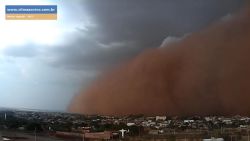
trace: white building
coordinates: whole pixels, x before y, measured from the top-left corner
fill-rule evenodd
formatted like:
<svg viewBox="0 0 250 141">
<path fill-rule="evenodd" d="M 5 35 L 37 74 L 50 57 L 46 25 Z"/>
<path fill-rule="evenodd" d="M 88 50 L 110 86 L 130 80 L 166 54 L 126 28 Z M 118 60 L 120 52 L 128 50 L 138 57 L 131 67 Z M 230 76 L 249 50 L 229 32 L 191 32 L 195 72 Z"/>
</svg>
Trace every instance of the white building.
<svg viewBox="0 0 250 141">
<path fill-rule="evenodd" d="M 203 139 L 203 141 L 224 141 L 224 139 L 222 138 L 216 138 L 212 137 L 211 139 Z"/>
<path fill-rule="evenodd" d="M 193 120 L 184 120 L 184 123 L 193 123 L 195 121 Z"/>
<path fill-rule="evenodd" d="M 164 121 L 168 118 L 165 116 L 156 116 L 156 121 L 160 120 Z"/>
<path fill-rule="evenodd" d="M 232 120 L 230 119 L 224 119 L 222 122 L 228 125 L 232 124 Z"/>
<path fill-rule="evenodd" d="M 134 123 L 127 123 L 127 126 L 134 126 L 136 124 Z"/>
</svg>

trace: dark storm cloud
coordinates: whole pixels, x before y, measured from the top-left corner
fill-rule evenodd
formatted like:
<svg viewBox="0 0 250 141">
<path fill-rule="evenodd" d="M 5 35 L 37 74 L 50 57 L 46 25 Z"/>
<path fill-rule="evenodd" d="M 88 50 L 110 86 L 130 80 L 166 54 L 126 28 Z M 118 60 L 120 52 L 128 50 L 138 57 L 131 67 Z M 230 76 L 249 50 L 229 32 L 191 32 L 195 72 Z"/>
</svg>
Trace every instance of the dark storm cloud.
<svg viewBox="0 0 250 141">
<path fill-rule="evenodd" d="M 49 56 L 54 56 L 54 58 L 49 61 L 50 64 L 56 67 L 68 68 L 73 69 L 93 70 L 100 69 L 105 69 L 103 68 L 111 67 L 119 63 L 121 60 L 125 60 L 135 55 L 141 49 L 136 47 L 136 45 L 132 43 L 122 42 L 116 42 L 108 44 L 104 44 L 96 42 L 91 40 L 81 39 L 68 46 L 61 46 L 54 48 L 50 51 Z"/>
<path fill-rule="evenodd" d="M 81 32 L 88 36 L 75 35 L 78 40 L 66 46 L 55 48 L 51 56 L 57 56 L 50 63 L 55 66 L 77 69 L 96 69 L 114 65 L 136 55 L 140 52 L 147 48 L 159 47 L 164 39 L 169 36 L 183 36 L 184 34 L 193 32 L 205 27 L 222 17 L 239 9 L 243 3 L 243 0 L 208 0 L 191 0 L 187 1 L 175 0 L 159 0 L 155 1 L 147 0 L 138 0 L 134 1 L 130 0 L 123 1 L 111 0 L 90 0 L 81 2 L 81 6 L 86 12 L 85 14 L 89 15 L 91 21 L 96 26 L 91 26 L 87 29 L 76 28 L 77 32 Z M 115 47 L 114 43 L 120 43 L 124 45 Z M 100 44 L 104 44 L 104 48 L 100 47 Z"/>
<path fill-rule="evenodd" d="M 222 1 L 214 0 L 190 0 L 186 1 L 180 0 L 156 0 L 158 1 L 140 0 L 133 1 L 131 0 L 122 1 L 112 0 L 105 0 L 101 2 L 97 0 L 92 0 L 84 2 L 84 8 L 88 9 L 88 13 L 92 16 L 94 21 L 99 25 L 98 31 L 96 37 L 101 40 L 105 42 L 110 42 L 114 40 L 135 40 L 141 43 L 142 46 L 147 47 L 153 47 L 158 46 L 165 37 L 169 35 L 175 35 L 180 36 L 186 33 L 192 32 L 203 28 L 212 22 L 223 16 L 235 11 L 237 9 L 242 5 L 243 1 L 227 0 L 220 0 Z"/>
<path fill-rule="evenodd" d="M 83 1 L 78 7 L 78 9 L 84 9 L 85 13 L 82 15 L 88 15 L 90 21 L 89 25 L 81 27 L 76 27 L 75 33 L 71 35 L 74 39 L 64 45 L 50 48 L 44 47 L 37 47 L 37 45 L 30 44 L 20 47 L 11 47 L 4 50 L 5 55 L 15 57 L 33 57 L 37 55 L 43 56 L 49 64 L 58 67 L 74 69 L 92 70 L 101 69 L 108 67 L 113 66 L 133 57 L 145 49 L 150 48 L 159 47 L 166 37 L 170 37 L 175 36 L 180 37 L 184 35 L 198 30 L 206 26 L 221 17 L 238 10 L 242 6 L 243 0 L 236 1 L 234 0 L 223 0 L 219 1 L 215 0 L 197 0 L 181 1 L 163 0 L 151 1 L 139 0 L 135 1 L 129 0 L 124 1 L 108 0 L 103 0 L 102 2 L 95 0 L 91 0 L 87 1 Z M 86 24 L 85 20 L 82 24 Z"/>
</svg>

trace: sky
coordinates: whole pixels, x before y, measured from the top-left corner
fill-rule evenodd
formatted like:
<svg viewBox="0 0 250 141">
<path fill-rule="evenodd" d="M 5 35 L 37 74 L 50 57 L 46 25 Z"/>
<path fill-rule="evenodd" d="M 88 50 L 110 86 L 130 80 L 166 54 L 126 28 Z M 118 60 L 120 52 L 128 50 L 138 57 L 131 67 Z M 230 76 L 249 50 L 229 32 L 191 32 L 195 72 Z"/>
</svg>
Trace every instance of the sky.
<svg viewBox="0 0 250 141">
<path fill-rule="evenodd" d="M 155 1 L 147 0 L 126 0 L 122 1 L 112 0 L 74 0 L 70 1 L 66 0 L 5 0 L 0 2 L 0 107 L 23 108 L 59 111 L 65 111 L 74 95 L 78 93 L 81 89 L 87 88 L 101 73 L 118 65 L 127 60 L 132 58 L 146 49 L 151 48 L 158 48 L 163 43 L 175 41 L 189 34 L 200 30 L 223 18 L 227 18 L 244 5 L 244 0 L 191 0 L 187 1 L 179 0 L 159 0 Z M 4 17 L 4 5 L 21 4 L 25 5 L 34 4 L 54 4 L 58 5 L 58 20 L 52 21 L 7 21 Z"/>
</svg>

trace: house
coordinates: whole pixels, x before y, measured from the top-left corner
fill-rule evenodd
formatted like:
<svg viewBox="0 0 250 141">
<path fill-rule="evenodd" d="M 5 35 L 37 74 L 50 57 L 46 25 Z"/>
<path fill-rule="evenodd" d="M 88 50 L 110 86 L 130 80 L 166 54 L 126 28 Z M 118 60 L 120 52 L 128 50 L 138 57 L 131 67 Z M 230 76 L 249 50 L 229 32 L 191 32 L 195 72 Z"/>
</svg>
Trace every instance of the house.
<svg viewBox="0 0 250 141">
<path fill-rule="evenodd" d="M 224 139 L 222 138 L 216 138 L 212 137 L 211 139 L 203 139 L 203 141 L 224 141 Z"/>
<path fill-rule="evenodd" d="M 222 122 L 228 125 L 232 124 L 232 120 L 230 119 L 223 119 Z"/>
<path fill-rule="evenodd" d="M 162 120 L 160 121 L 164 121 L 168 118 L 165 116 L 156 116 L 155 120 L 156 118 L 156 121 Z"/>
<path fill-rule="evenodd" d="M 126 126 L 133 126 L 137 124 L 131 122 L 126 124 L 128 125 Z"/>
<path fill-rule="evenodd" d="M 195 121 L 193 120 L 184 120 L 184 123 L 193 123 Z"/>
</svg>

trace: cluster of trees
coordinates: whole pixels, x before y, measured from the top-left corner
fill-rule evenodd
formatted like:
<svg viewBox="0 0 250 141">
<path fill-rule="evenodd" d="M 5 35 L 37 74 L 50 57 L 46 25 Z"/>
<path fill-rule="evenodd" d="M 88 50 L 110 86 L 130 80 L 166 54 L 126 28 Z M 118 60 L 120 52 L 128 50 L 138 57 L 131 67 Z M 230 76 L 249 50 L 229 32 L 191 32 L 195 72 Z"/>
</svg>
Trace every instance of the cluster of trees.
<svg viewBox="0 0 250 141">
<path fill-rule="evenodd" d="M 1 128 L 8 129 L 16 129 L 28 131 L 35 131 L 35 130 L 39 132 L 42 132 L 43 130 L 42 124 L 38 122 L 34 121 L 28 121 L 24 119 L 20 119 L 13 117 L 9 117 L 9 118 L 5 120 L 1 119 Z"/>
<path fill-rule="evenodd" d="M 32 131 L 42 132 L 47 131 L 51 128 L 52 129 L 60 131 L 70 131 L 72 126 L 72 124 L 71 123 L 67 123 L 63 124 L 57 123 L 53 124 L 45 123 L 41 121 L 37 120 L 29 120 L 21 118 L 18 118 L 13 115 L 15 114 L 10 113 L 6 114 L 9 116 L 5 119 L 5 113 L 0 113 L 0 129 L 1 129 L 20 130 L 34 132 Z"/>
</svg>

